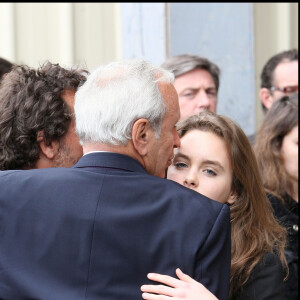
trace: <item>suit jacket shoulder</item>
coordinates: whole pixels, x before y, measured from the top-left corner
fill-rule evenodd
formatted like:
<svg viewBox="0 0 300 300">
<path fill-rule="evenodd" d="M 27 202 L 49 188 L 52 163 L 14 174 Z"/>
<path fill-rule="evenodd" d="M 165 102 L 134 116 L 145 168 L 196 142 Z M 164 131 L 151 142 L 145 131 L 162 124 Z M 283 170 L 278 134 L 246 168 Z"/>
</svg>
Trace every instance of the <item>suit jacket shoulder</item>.
<svg viewBox="0 0 300 300">
<path fill-rule="evenodd" d="M 177 267 L 201 282 L 222 300 L 228 297 L 230 258 L 230 231 L 229 208 L 171 181 L 149 175 L 137 161 L 124 155 L 109 153 L 96 153 L 85 156 L 72 168 L 62 168 L 22 171 L 0 172 L 0 234 L 1 238 L 0 261 L 0 298 L 17 299 L 41 299 L 45 300 L 60 299 L 63 294 L 65 300 L 73 299 L 128 300 L 141 299 L 140 285 L 151 282 L 146 278 L 148 272 L 158 272 L 174 276 Z"/>
</svg>

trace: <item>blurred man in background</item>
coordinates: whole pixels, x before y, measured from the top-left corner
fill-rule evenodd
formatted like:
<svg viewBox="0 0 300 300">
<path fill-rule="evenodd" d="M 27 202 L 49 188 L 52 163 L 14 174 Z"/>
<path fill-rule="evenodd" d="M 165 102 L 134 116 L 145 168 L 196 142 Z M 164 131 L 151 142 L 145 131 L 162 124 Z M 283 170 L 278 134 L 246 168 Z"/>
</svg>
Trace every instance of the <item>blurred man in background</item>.
<svg viewBox="0 0 300 300">
<path fill-rule="evenodd" d="M 293 94 L 298 93 L 298 49 L 292 49 L 285 51 L 281 52 L 273 56 L 267 61 L 262 70 L 261 77 L 261 88 L 259 92 L 259 95 L 264 113 L 268 111 L 274 102 L 280 98 L 285 95 L 289 96 Z M 254 144 L 255 134 L 248 136 L 251 143 Z"/>
<path fill-rule="evenodd" d="M 216 112 L 217 104 L 217 98 L 219 87 L 219 83 L 220 71 L 219 67 L 210 61 L 208 59 L 193 55 L 184 54 L 182 55 L 174 56 L 165 61 L 162 65 L 162 67 L 172 72 L 175 76 L 174 86 L 178 94 L 181 114 L 181 119 L 182 119 L 188 116 L 197 114 L 202 110 L 207 109 L 213 112 Z"/>
</svg>

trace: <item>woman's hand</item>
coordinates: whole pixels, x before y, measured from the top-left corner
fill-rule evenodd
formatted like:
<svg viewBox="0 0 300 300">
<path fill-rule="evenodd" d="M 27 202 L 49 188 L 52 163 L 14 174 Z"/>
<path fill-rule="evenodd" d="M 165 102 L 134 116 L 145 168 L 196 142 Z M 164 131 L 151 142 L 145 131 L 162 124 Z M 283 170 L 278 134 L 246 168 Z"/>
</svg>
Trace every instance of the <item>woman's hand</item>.
<svg viewBox="0 0 300 300">
<path fill-rule="evenodd" d="M 218 300 L 213 294 L 200 283 L 196 281 L 186 274 L 185 274 L 177 267 L 176 272 L 179 279 L 177 279 L 167 275 L 163 275 L 155 273 L 149 273 L 147 277 L 151 280 L 159 282 L 166 285 L 145 285 L 141 286 L 142 294 L 143 299 L 152 300 L 179 300 L 183 299 L 188 300 Z"/>
</svg>

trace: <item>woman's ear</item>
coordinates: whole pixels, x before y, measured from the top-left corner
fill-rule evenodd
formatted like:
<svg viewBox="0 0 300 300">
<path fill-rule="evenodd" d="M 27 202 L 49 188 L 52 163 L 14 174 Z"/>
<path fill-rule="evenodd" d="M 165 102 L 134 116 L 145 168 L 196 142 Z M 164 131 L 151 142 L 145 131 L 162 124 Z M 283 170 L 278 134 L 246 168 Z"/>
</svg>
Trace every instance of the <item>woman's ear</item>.
<svg viewBox="0 0 300 300">
<path fill-rule="evenodd" d="M 227 201 L 228 204 L 233 204 L 236 200 L 237 196 L 236 192 L 232 189 L 232 190 Z"/>
<path fill-rule="evenodd" d="M 132 131 L 132 141 L 133 145 L 136 150 L 141 156 L 147 156 L 149 149 L 150 144 L 151 146 L 152 138 L 154 138 L 154 133 L 152 128 L 150 125 L 149 121 L 146 119 L 139 119 L 134 123 Z"/>
</svg>

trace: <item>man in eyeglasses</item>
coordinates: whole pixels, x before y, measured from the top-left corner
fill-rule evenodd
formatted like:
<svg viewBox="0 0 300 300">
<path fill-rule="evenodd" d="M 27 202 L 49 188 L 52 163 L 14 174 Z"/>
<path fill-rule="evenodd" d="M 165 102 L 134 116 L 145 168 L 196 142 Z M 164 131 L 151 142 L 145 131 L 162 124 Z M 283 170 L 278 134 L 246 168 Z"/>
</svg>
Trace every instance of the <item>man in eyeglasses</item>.
<svg viewBox="0 0 300 300">
<path fill-rule="evenodd" d="M 291 50 L 285 51 L 277 54 L 269 59 L 263 68 L 261 75 L 261 88 L 259 93 L 263 109 L 265 113 L 272 106 L 273 102 L 285 95 L 290 95 L 298 93 L 298 51 L 296 48 Z"/>
<path fill-rule="evenodd" d="M 273 56 L 267 61 L 262 70 L 261 77 L 261 88 L 259 94 L 261 101 L 262 107 L 265 114 L 268 111 L 274 102 L 283 96 L 298 93 L 298 49 L 292 49 L 285 51 L 281 52 Z M 248 136 L 251 143 L 254 144 L 255 134 Z"/>
</svg>

